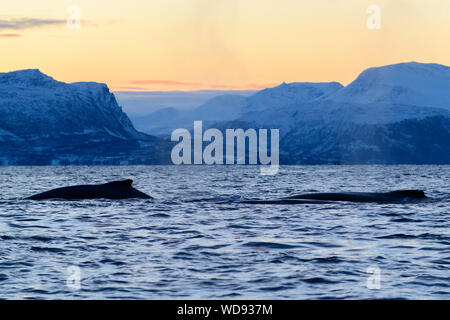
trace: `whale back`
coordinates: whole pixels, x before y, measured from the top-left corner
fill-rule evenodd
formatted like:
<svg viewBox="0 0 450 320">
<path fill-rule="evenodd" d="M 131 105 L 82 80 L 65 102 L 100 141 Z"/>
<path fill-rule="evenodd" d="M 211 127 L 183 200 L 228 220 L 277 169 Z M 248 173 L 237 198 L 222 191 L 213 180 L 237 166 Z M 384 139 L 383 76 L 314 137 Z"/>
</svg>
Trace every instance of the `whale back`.
<svg viewBox="0 0 450 320">
<path fill-rule="evenodd" d="M 89 199 L 128 199 L 133 198 L 152 199 L 152 197 L 132 187 L 133 180 L 129 179 L 121 181 L 115 181 L 97 185 L 83 185 L 64 187 L 51 190 L 26 198 L 32 200 L 59 199 L 68 199 L 72 200 Z"/>
<path fill-rule="evenodd" d="M 104 184 L 104 186 L 119 187 L 131 187 L 133 183 L 133 180 L 129 179 L 125 179 L 127 180 L 115 181 L 109 182 Z"/>
<path fill-rule="evenodd" d="M 397 190 L 390 192 L 390 193 L 397 196 L 411 198 L 426 198 L 426 196 L 423 190 Z"/>
<path fill-rule="evenodd" d="M 364 202 L 395 202 L 406 198 L 415 199 L 427 198 L 423 190 L 397 190 L 393 191 L 384 193 L 368 192 L 348 192 L 314 193 L 295 195 L 283 199 L 306 199 L 311 200 L 334 201 Z"/>
</svg>

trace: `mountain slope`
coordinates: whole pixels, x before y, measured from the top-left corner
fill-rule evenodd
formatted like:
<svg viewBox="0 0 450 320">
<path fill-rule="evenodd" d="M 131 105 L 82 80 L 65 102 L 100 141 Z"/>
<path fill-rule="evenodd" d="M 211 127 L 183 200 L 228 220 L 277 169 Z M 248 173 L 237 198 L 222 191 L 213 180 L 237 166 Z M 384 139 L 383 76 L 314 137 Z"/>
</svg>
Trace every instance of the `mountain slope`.
<svg viewBox="0 0 450 320">
<path fill-rule="evenodd" d="M 15 164 L 45 164 L 63 162 L 89 163 L 95 161 L 106 162 L 113 158 L 117 161 L 144 161 L 143 157 L 139 160 L 132 155 L 140 153 L 140 145 L 144 143 L 156 142 L 155 138 L 142 134 L 135 130 L 130 120 L 117 104 L 114 96 L 105 84 L 93 83 L 77 83 L 69 84 L 57 81 L 34 69 L 0 74 L 0 159 L 4 163 Z"/>
<path fill-rule="evenodd" d="M 363 72 L 350 85 L 343 87 L 337 83 L 300 83 L 286 84 L 263 90 L 249 97 L 226 95 L 213 98 L 193 110 L 183 111 L 167 108 L 153 114 L 140 125 L 153 132 L 169 136 L 172 130 L 178 128 L 192 129 L 194 120 L 204 120 L 204 127 L 229 128 L 274 128 L 280 130 L 280 159 L 282 164 L 367 163 L 450 163 L 450 84 L 449 67 L 435 64 L 423 64 L 413 62 L 368 69 Z M 56 81 L 35 69 L 0 74 L 0 164 L 109 164 L 170 163 L 171 143 L 136 131 L 127 116 L 118 105 L 114 96 L 105 85 L 94 83 L 78 83 L 68 84 Z"/>
<path fill-rule="evenodd" d="M 128 117 L 124 114 L 106 85 L 97 83 L 80 83 L 68 84 L 56 81 L 37 70 L 25 70 L 0 74 L 0 115 L 2 128 L 19 137 L 31 137 L 52 136 L 56 134 L 82 134 L 88 131 L 95 131 L 99 134 L 109 135 L 124 138 L 137 138 L 141 135 L 134 128 Z"/>
<path fill-rule="evenodd" d="M 246 111 L 249 112 L 278 109 L 284 107 L 306 103 L 327 95 L 334 93 L 343 87 L 340 83 L 336 82 L 322 83 L 298 82 L 294 83 L 284 83 L 273 88 L 268 88 L 258 92 L 249 98 L 248 106 Z"/>
<path fill-rule="evenodd" d="M 450 67 L 437 64 L 426 64 L 414 62 L 403 63 L 368 69 L 361 73 L 356 80 L 347 86 L 328 97 L 329 100 L 340 102 L 351 102 L 355 104 L 364 104 L 375 103 L 408 105 L 423 106 L 441 108 L 450 110 Z"/>
<path fill-rule="evenodd" d="M 422 64 L 414 62 L 369 69 L 365 71 L 351 84 L 327 95 L 323 95 L 311 101 L 282 106 L 257 113 L 249 113 L 233 122 L 224 124 L 215 124 L 221 127 L 243 126 L 247 128 L 276 128 L 280 130 L 280 156 L 283 163 L 298 164 L 331 163 L 335 162 L 348 163 L 450 163 L 450 86 L 449 67 L 435 64 Z"/>
<path fill-rule="evenodd" d="M 138 130 L 151 134 L 158 135 L 169 135 L 174 130 L 178 128 L 192 128 L 194 120 L 201 120 L 206 123 L 218 121 L 226 121 L 238 118 L 241 114 L 243 109 L 247 104 L 247 98 L 236 95 L 222 95 L 212 98 L 200 106 L 192 110 L 178 110 L 174 108 L 166 108 L 158 110 L 147 116 L 136 118 L 134 124 Z"/>
<path fill-rule="evenodd" d="M 193 128 L 193 120 L 200 120 L 204 121 L 206 125 L 218 122 L 229 121 L 242 118 L 248 119 L 268 114 L 273 110 L 278 110 L 283 107 L 304 103 L 314 100 L 322 96 L 330 94 L 343 87 L 335 81 L 330 83 L 292 83 L 288 84 L 284 83 L 273 88 L 268 88 L 258 92 L 249 97 L 245 97 L 237 95 L 222 95 L 211 99 L 200 106 L 192 110 L 179 110 L 172 108 L 167 108 L 159 110 L 147 116 L 134 120 L 135 127 L 144 132 L 157 135 L 169 135 L 171 131 L 177 128 Z"/>
</svg>

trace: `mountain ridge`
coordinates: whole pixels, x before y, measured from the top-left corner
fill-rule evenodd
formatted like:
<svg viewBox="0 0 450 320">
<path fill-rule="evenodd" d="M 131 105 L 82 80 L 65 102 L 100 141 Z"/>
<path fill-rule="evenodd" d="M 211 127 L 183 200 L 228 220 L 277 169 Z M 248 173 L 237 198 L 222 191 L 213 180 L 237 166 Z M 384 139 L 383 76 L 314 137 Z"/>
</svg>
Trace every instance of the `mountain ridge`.
<svg viewBox="0 0 450 320">
<path fill-rule="evenodd" d="M 127 162 L 152 162 L 156 155 L 151 155 L 152 144 L 159 144 L 158 139 L 137 131 L 112 94 L 106 84 L 91 82 L 63 83 L 44 74 L 37 69 L 27 69 L 0 74 L 0 151 L 0 162 L 11 164 L 92 163 Z M 142 145 L 146 146 L 149 150 L 143 150 Z"/>
<path fill-rule="evenodd" d="M 218 96 L 210 99 L 198 107 L 191 110 L 178 110 L 174 108 L 165 108 L 154 112 L 147 116 L 134 120 L 137 128 L 146 133 L 157 135 L 170 135 L 170 132 L 177 128 L 192 128 L 193 121 L 197 120 L 201 120 L 208 123 L 214 123 L 220 121 L 229 121 L 237 119 L 241 117 L 248 117 L 248 114 L 257 113 L 265 109 L 269 102 L 272 109 L 276 109 L 288 105 L 294 105 L 299 102 L 303 103 L 311 101 L 336 91 L 343 86 L 337 82 L 324 83 L 300 82 L 293 83 L 283 83 L 272 88 L 263 89 L 248 97 L 227 94 Z"/>
<path fill-rule="evenodd" d="M 244 128 L 278 128 L 280 132 L 280 162 L 287 164 L 323 164 L 342 163 L 349 164 L 372 163 L 390 164 L 401 163 L 450 163 L 450 109 L 447 103 L 450 99 L 450 88 L 449 67 L 436 64 L 405 63 L 400 65 L 393 65 L 369 69 L 347 86 L 339 89 L 332 93 L 304 103 L 291 104 L 276 108 L 268 105 L 259 112 L 245 114 L 244 116 L 228 122 L 218 122 L 212 125 L 223 130 L 239 126 Z M 406 96 L 391 94 L 394 87 L 394 92 L 407 92 Z M 408 79 L 404 89 L 402 85 L 404 78 Z M 425 140 L 428 135 L 434 139 Z M 398 76 L 398 72 L 407 74 Z M 383 82 L 386 77 L 391 80 Z"/>
<path fill-rule="evenodd" d="M 57 81 L 35 69 L 30 69 L 0 74 L 0 163 L 9 164 L 170 164 L 170 149 L 174 144 L 169 141 L 171 130 L 178 128 L 192 129 L 193 121 L 204 120 L 204 128 L 213 127 L 223 130 L 227 128 L 278 128 L 280 132 L 280 159 L 282 164 L 316 164 L 339 163 L 350 164 L 373 163 L 450 163 L 450 66 L 410 62 L 366 69 L 350 85 L 344 86 L 336 82 L 322 83 L 286 83 L 254 93 L 250 96 L 228 95 L 213 97 L 193 110 L 162 109 L 145 121 L 155 129 L 154 133 L 162 132 L 163 139 L 139 132 L 119 105 L 107 85 L 93 82 L 66 83 Z"/>
</svg>

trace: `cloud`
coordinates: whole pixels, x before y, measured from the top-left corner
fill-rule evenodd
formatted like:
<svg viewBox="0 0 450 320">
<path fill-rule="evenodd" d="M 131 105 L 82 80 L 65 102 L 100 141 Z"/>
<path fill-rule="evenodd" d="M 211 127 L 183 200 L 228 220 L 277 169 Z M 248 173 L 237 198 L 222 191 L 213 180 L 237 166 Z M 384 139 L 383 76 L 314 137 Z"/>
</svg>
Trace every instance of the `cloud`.
<svg viewBox="0 0 450 320">
<path fill-rule="evenodd" d="M 264 84 L 247 84 L 245 87 L 249 89 L 259 89 L 270 88 L 279 85 L 279 83 L 268 83 Z"/>
<path fill-rule="evenodd" d="M 9 33 L 7 34 L 0 34 L 0 38 L 7 38 L 18 37 L 22 37 L 22 35 L 20 34 Z"/>
<path fill-rule="evenodd" d="M 231 85 L 213 84 L 209 86 L 209 87 L 213 89 L 220 89 L 239 90 L 248 90 L 263 89 L 272 87 L 276 85 L 277 85 L 277 83 L 257 84 L 249 83 L 251 84 L 237 85 Z"/>
<path fill-rule="evenodd" d="M 129 90 L 133 91 L 144 90 L 148 90 L 148 88 L 143 87 L 139 87 L 123 86 L 119 86 L 115 87 L 114 85 L 114 90 Z"/>
<path fill-rule="evenodd" d="M 139 91 L 158 90 L 163 91 L 167 90 L 176 91 L 210 90 L 231 91 L 254 91 L 274 87 L 280 83 L 253 83 L 231 84 L 212 83 L 202 82 L 188 82 L 173 80 L 129 80 L 127 81 L 117 81 L 109 82 L 112 88 L 117 91 Z"/>
<path fill-rule="evenodd" d="M 255 90 L 262 89 L 274 86 L 278 84 L 274 83 L 258 84 L 253 83 L 238 85 L 216 84 L 208 84 L 193 82 L 185 82 L 170 80 L 134 80 L 127 83 L 134 85 L 139 85 L 139 87 L 124 87 L 115 87 L 120 89 L 141 90 L 145 90 L 149 88 L 148 87 L 145 89 L 144 86 L 157 86 L 188 87 L 193 87 L 207 89 L 232 90 Z"/>
<path fill-rule="evenodd" d="M 3 19 L 0 19 L 0 29 L 19 30 L 27 29 L 37 27 L 66 24 L 66 20 L 48 19 L 38 19 L 24 18 L 19 19 L 11 19 L 7 20 Z"/>
<path fill-rule="evenodd" d="M 131 84 L 146 85 L 155 85 L 174 86 L 199 86 L 202 84 L 198 83 L 185 82 L 166 80 L 139 80 L 130 82 Z"/>
</svg>

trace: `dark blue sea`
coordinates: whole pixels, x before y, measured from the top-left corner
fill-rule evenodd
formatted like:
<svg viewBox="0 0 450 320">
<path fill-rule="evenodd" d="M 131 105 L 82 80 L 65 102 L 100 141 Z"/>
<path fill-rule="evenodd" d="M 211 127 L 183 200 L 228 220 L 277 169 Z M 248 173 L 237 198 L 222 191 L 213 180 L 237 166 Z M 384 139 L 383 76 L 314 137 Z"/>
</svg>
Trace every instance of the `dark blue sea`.
<svg viewBox="0 0 450 320">
<path fill-rule="evenodd" d="M 0 167 L 0 298 L 11 299 L 320 299 L 450 299 L 450 166 L 375 166 L 282 166 L 278 175 L 261 177 L 258 166 L 142 166 L 74 167 Z M 270 199 L 304 192 L 347 191 L 388 191 L 396 189 L 423 189 L 430 198 L 423 202 L 389 204 L 336 202 L 331 204 L 259 205 L 240 203 L 241 199 Z M 100 183 L 127 178 L 133 179 L 136 188 L 153 196 L 156 200 L 140 200 L 30 201 L 21 199 L 32 194 L 67 185 Z"/>
</svg>

